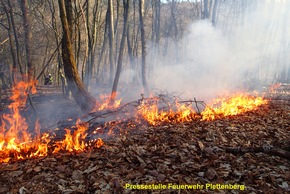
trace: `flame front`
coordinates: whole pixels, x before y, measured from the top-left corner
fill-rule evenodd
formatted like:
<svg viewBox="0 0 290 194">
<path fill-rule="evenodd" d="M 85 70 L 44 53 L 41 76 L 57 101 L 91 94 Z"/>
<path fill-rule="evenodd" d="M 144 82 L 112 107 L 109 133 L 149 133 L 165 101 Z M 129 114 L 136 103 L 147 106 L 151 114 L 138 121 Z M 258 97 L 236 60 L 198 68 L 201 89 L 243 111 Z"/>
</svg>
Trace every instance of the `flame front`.
<svg viewBox="0 0 290 194">
<path fill-rule="evenodd" d="M 211 106 L 206 107 L 204 111 L 200 114 L 202 114 L 202 120 L 204 120 L 208 121 L 223 117 L 236 115 L 255 110 L 260 106 L 268 103 L 269 102 L 261 97 L 255 97 L 243 94 L 239 94 L 239 95 L 226 99 L 228 98 L 215 99 Z"/>
<path fill-rule="evenodd" d="M 175 102 L 173 106 L 169 105 L 168 106 L 166 111 L 159 107 L 158 108 L 158 104 L 157 99 L 155 103 L 146 103 L 141 104 L 138 112 L 148 123 L 152 125 L 156 125 L 164 123 L 178 123 L 187 122 L 191 121 L 196 120 L 201 116 L 201 120 L 205 121 L 209 121 L 223 117 L 236 115 L 255 110 L 260 106 L 268 103 L 269 102 L 261 97 L 255 97 L 244 94 L 239 94 L 228 98 L 215 99 L 211 105 L 206 107 L 201 113 L 201 115 L 197 114 L 191 105 L 182 104 Z"/>
<path fill-rule="evenodd" d="M 40 129 L 40 125 L 38 121 L 36 121 L 35 126 L 34 137 L 29 133 L 28 128 L 29 128 L 25 118 L 22 117 L 20 113 L 20 109 L 24 107 L 26 103 L 26 99 L 28 95 L 29 90 L 33 93 L 37 92 L 36 91 L 34 82 L 27 83 L 22 81 L 18 82 L 12 90 L 13 95 L 9 98 L 12 102 L 8 107 L 12 112 L 8 114 L 3 114 L 1 118 L 0 135 L 0 163 L 8 162 L 12 159 L 20 159 L 45 156 L 49 154 L 49 152 L 53 153 L 57 153 L 64 149 L 69 152 L 78 151 L 82 151 L 86 150 L 85 139 L 87 135 L 86 132 L 88 128 L 88 125 L 83 123 L 79 120 L 76 123 L 75 129 L 73 133 L 68 129 L 64 129 L 66 130 L 65 138 L 61 141 L 53 142 L 54 145 L 48 146 L 52 138 L 48 133 L 43 133 L 41 136 Z M 98 148 L 104 144 L 102 140 L 98 139 L 95 146 Z"/>
<path fill-rule="evenodd" d="M 63 140 L 53 142 L 53 138 L 47 133 L 40 134 L 40 123 L 36 121 L 35 126 L 34 137 L 28 131 L 29 127 L 25 119 L 21 115 L 19 110 L 25 106 L 27 96 L 29 91 L 35 92 L 35 82 L 26 83 L 21 81 L 12 88 L 13 94 L 10 99 L 12 102 L 9 106 L 11 113 L 2 115 L 0 129 L 0 163 L 4 162 L 8 162 L 12 159 L 21 159 L 35 157 L 45 156 L 51 153 L 58 153 L 62 151 L 71 152 L 78 152 L 85 151 L 88 146 L 86 139 L 89 125 L 78 120 L 72 129 L 65 129 L 66 133 Z M 192 103 L 179 103 L 177 100 L 171 103 L 161 98 L 150 98 L 141 100 L 133 119 L 137 124 L 145 120 L 151 125 L 159 125 L 165 123 L 177 123 L 188 122 L 196 120 L 209 121 L 233 115 L 236 115 L 255 110 L 261 105 L 267 104 L 268 101 L 260 97 L 255 97 L 243 94 L 240 94 L 232 97 L 217 99 L 209 106 L 205 107 L 201 114 L 197 114 L 194 109 Z M 96 110 L 111 109 L 116 109 L 120 106 L 121 100 L 116 100 L 112 103 L 109 96 L 101 96 L 101 100 Z M 99 148 L 105 144 L 100 138 L 95 141 L 93 146 Z M 115 122 L 108 122 L 104 125 L 113 125 L 110 123 L 121 123 L 122 119 Z"/>
<path fill-rule="evenodd" d="M 93 111 L 93 112 L 96 111 L 107 109 L 114 109 L 119 107 L 121 103 L 122 100 L 121 99 L 117 100 L 113 100 L 113 102 L 110 95 L 101 95 L 99 96 L 100 100 L 96 103 L 96 105 Z M 112 95 L 116 96 L 117 94 L 115 93 Z"/>
<path fill-rule="evenodd" d="M 84 123 L 80 123 L 82 122 L 78 119 L 76 123 L 76 125 L 77 129 L 72 133 L 73 132 L 69 129 L 65 129 L 66 132 L 64 141 L 56 142 L 56 148 L 55 148 L 53 153 L 56 153 L 60 151 L 61 150 L 66 150 L 70 152 L 77 151 L 84 151 L 86 147 L 85 144 L 85 139 L 87 135 L 86 131 L 88 128 L 88 124 Z"/>
<path fill-rule="evenodd" d="M 170 123 L 178 123 L 192 121 L 196 116 L 196 114 L 191 105 L 181 104 L 183 105 L 179 104 L 176 100 L 173 106 L 169 104 L 162 108 L 158 107 L 158 99 L 153 100 L 155 101 L 154 103 L 150 102 L 146 102 L 146 101 L 141 104 L 138 111 L 138 115 L 141 115 L 148 123 L 152 125 L 156 125 L 161 124 L 165 122 Z"/>
<path fill-rule="evenodd" d="M 27 96 L 29 91 L 36 93 L 35 84 L 33 81 L 27 83 L 22 81 L 16 84 L 12 89 L 13 95 L 9 98 L 13 102 L 7 107 L 11 110 L 11 114 L 3 114 L 1 119 L 0 136 L 0 162 L 8 162 L 12 156 L 18 159 L 26 157 L 29 157 L 30 154 L 27 151 L 31 148 L 36 146 L 32 141 L 31 135 L 28 131 L 28 126 L 25 119 L 20 114 L 20 108 L 25 106 Z"/>
</svg>

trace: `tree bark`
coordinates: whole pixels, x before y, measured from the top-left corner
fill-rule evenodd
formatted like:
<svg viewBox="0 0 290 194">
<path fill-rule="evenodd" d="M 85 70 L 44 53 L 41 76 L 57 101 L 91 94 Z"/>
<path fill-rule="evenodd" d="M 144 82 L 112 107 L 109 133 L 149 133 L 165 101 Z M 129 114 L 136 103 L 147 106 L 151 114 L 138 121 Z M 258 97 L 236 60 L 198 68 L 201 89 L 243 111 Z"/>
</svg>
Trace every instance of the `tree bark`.
<svg viewBox="0 0 290 194">
<path fill-rule="evenodd" d="M 109 16 L 107 21 L 109 24 L 109 45 L 110 49 L 109 53 L 110 67 L 110 73 L 109 82 L 112 83 L 114 71 L 115 62 L 114 57 L 114 24 L 113 1 L 111 0 L 109 0 L 108 5 L 108 12 Z"/>
<path fill-rule="evenodd" d="M 213 9 L 212 18 L 212 22 L 213 26 L 216 26 L 217 14 L 217 9 L 219 2 L 219 0 L 215 0 L 214 2 Z"/>
<path fill-rule="evenodd" d="M 160 19 L 161 9 L 161 4 L 160 0 L 157 0 L 156 10 L 154 11 L 156 11 L 155 26 L 155 41 L 158 48 L 158 52 L 159 52 L 159 48 L 160 36 L 160 21 L 161 23 Z"/>
<path fill-rule="evenodd" d="M 147 81 L 146 74 L 146 46 L 145 33 L 143 17 L 144 17 L 144 0 L 139 0 L 139 15 L 140 25 L 141 37 L 141 41 L 142 59 L 142 70 L 141 74 L 142 76 L 142 80 L 143 88 L 145 93 L 148 94 L 149 92 Z"/>
<path fill-rule="evenodd" d="M 30 80 L 34 79 L 34 74 L 35 68 L 32 61 L 31 50 L 31 39 L 32 35 L 30 27 L 30 22 L 28 14 L 28 5 L 27 0 L 21 0 L 20 3 L 20 5 L 22 13 L 22 17 L 24 29 L 24 37 L 26 56 L 26 60 L 28 72 L 28 79 Z"/>
<path fill-rule="evenodd" d="M 175 0 L 173 0 L 171 4 L 171 9 L 170 7 L 171 13 L 171 17 L 172 19 L 170 23 L 172 24 L 173 28 L 174 35 L 172 36 L 174 36 L 173 41 L 174 39 L 175 51 L 176 51 L 175 54 L 175 60 L 177 63 L 179 55 L 178 42 L 178 31 L 176 15 L 177 9 L 177 4 Z"/>
<path fill-rule="evenodd" d="M 208 19 L 209 17 L 209 11 L 208 0 L 204 0 L 204 12 L 203 19 Z"/>
<path fill-rule="evenodd" d="M 124 48 L 126 36 L 128 24 L 129 6 L 130 3 L 129 0 L 123 0 L 124 13 L 124 17 L 123 30 L 122 35 L 119 52 L 117 68 L 113 84 L 111 96 L 111 100 L 112 102 L 115 100 L 116 94 L 117 89 L 121 72 L 122 70 L 122 66 L 123 58 Z"/>
<path fill-rule="evenodd" d="M 13 42 L 13 34 L 12 30 L 13 32 L 11 21 L 11 19 L 9 15 L 9 12 L 3 1 L 4 0 L 1 0 L 1 3 L 7 18 L 8 25 L 7 29 L 9 38 L 10 50 L 12 58 L 12 63 L 13 61 L 12 65 L 11 78 L 13 84 L 14 82 L 14 71 L 15 71 L 17 67 L 16 56 L 14 49 Z"/>
<path fill-rule="evenodd" d="M 23 73 L 22 66 L 20 50 L 20 44 L 19 44 L 17 32 L 15 22 L 13 11 L 13 7 L 10 0 L 8 0 L 9 12 L 12 27 L 14 36 L 16 49 L 17 61 L 20 73 L 21 73 L 22 76 L 24 72 Z M 16 69 L 12 69 L 14 76 L 16 72 Z"/>
<path fill-rule="evenodd" d="M 61 21 L 63 30 L 62 47 L 62 59 L 63 59 L 65 75 L 68 83 L 68 87 L 71 92 L 72 92 L 73 97 L 80 108 L 84 111 L 89 111 L 93 110 L 96 104 L 96 100 L 86 91 L 78 73 L 76 66 L 75 58 L 73 52 L 71 36 L 72 32 L 71 31 L 73 28 L 69 25 L 72 25 L 72 21 L 69 20 L 72 19 L 72 12 L 68 11 L 73 9 L 67 6 L 71 5 L 71 0 L 66 0 L 67 3 L 65 4 L 64 0 L 59 0 L 59 8 Z"/>
</svg>

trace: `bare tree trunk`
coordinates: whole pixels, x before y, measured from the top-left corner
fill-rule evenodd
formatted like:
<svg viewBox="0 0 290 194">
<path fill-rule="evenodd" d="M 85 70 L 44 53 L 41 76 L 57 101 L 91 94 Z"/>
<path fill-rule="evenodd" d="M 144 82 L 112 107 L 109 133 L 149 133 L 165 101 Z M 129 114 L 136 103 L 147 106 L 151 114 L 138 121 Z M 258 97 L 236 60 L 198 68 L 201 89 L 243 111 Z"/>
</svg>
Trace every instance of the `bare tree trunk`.
<svg viewBox="0 0 290 194">
<path fill-rule="evenodd" d="M 176 52 L 175 53 L 175 61 L 178 61 L 179 54 L 178 43 L 178 30 L 177 23 L 176 14 L 177 10 L 176 12 L 177 7 L 176 2 L 177 1 L 173 0 L 171 4 L 171 17 L 172 19 L 171 24 L 173 25 L 174 31 L 174 43 Z"/>
<path fill-rule="evenodd" d="M 219 0 L 215 0 L 214 2 L 213 9 L 212 18 L 212 22 L 213 26 L 216 26 L 217 13 L 217 9 L 219 2 Z"/>
<path fill-rule="evenodd" d="M 129 0 L 123 0 L 124 15 L 124 19 L 123 28 L 122 37 L 120 45 L 118 60 L 117 68 L 113 84 L 111 96 L 111 101 L 114 101 L 116 96 L 116 93 L 119 81 L 120 75 L 122 70 L 122 66 L 123 58 L 124 48 L 128 24 L 129 7 L 130 3 Z"/>
<path fill-rule="evenodd" d="M 24 39 L 25 43 L 26 59 L 28 71 L 28 76 L 29 80 L 30 80 L 34 79 L 35 69 L 35 68 L 32 61 L 31 50 L 31 40 L 32 34 L 30 28 L 30 23 L 28 13 L 28 5 L 27 0 L 20 0 L 20 5 L 22 13 L 23 24 L 24 26 Z"/>
<path fill-rule="evenodd" d="M 90 5 L 90 1 L 88 0 L 87 1 L 86 17 L 87 29 L 87 38 L 88 56 L 87 63 L 86 80 L 86 86 L 88 89 L 89 92 L 91 83 L 93 68 L 93 61 L 94 55 L 95 39 L 97 37 L 94 37 L 95 33 L 95 22 L 96 24 L 95 18 L 96 16 L 93 17 L 92 25 L 91 26 L 90 19 L 90 8 L 89 10 Z M 98 1 L 96 1 L 94 6 L 98 6 Z M 95 12 L 94 14 L 96 14 Z"/>
<path fill-rule="evenodd" d="M 146 74 L 146 46 L 145 33 L 143 17 L 144 17 L 144 0 L 139 0 L 139 14 L 140 26 L 141 36 L 141 40 L 142 60 L 142 70 L 141 74 L 142 76 L 142 80 L 143 88 L 145 93 L 148 94 L 149 92 L 147 81 Z"/>
<path fill-rule="evenodd" d="M 155 38 L 156 44 L 158 48 L 158 52 L 159 52 L 159 48 L 160 36 L 160 21 L 161 17 L 160 19 L 161 12 L 160 14 L 161 10 L 161 1 L 159 0 L 157 0 L 156 12 L 155 25 L 156 25 L 155 28 Z"/>
<path fill-rule="evenodd" d="M 99 41 L 100 35 L 100 20 L 101 12 L 99 8 L 99 1 L 96 1 L 94 5 L 93 12 L 93 18 L 91 35 L 92 49 L 91 47 L 90 57 L 92 69 L 90 76 L 93 77 L 93 75 L 96 75 L 96 65 L 95 66 L 96 52 L 98 49 L 97 42 Z"/>
<path fill-rule="evenodd" d="M 209 17 L 209 11 L 208 0 L 204 0 L 204 12 L 203 19 L 208 19 Z"/>
<path fill-rule="evenodd" d="M 117 62 L 117 61 L 119 50 L 118 51 L 119 37 L 120 37 L 119 34 L 118 26 L 120 22 L 119 23 L 120 17 L 120 0 L 116 1 L 116 9 L 113 11 L 116 12 L 116 17 L 114 23 L 114 50 L 115 48 L 114 53 L 114 60 L 116 64 Z"/>
<path fill-rule="evenodd" d="M 78 6 L 82 17 L 82 21 L 84 26 L 85 32 L 85 37 L 84 35 L 85 42 L 84 47 L 85 45 L 85 51 L 83 55 L 82 66 L 82 79 L 84 82 L 87 90 L 90 91 L 90 81 L 91 77 L 89 75 L 91 67 L 89 57 L 89 50 L 91 42 L 90 35 L 89 10 L 89 6 L 87 6 L 86 12 L 86 16 L 82 6 L 80 0 L 78 0 Z M 81 29 L 82 29 L 80 22 L 78 26 L 79 36 L 79 51 L 81 48 L 81 36 L 80 36 L 82 33 Z M 87 0 L 86 3 L 89 4 L 89 2 L 91 1 Z M 80 58 L 80 56 L 77 56 L 77 58 Z"/>
<path fill-rule="evenodd" d="M 62 85 L 62 89 L 63 95 L 65 98 L 69 97 L 69 92 L 67 88 L 65 77 L 63 73 L 63 66 L 61 58 L 61 49 L 60 44 L 61 41 L 59 35 L 59 30 L 57 26 L 56 12 L 55 8 L 55 4 L 54 0 L 50 1 L 49 2 L 49 6 L 51 14 L 51 25 L 54 31 L 55 43 L 56 41 L 57 49 L 57 54 L 58 68 L 58 72 L 60 80 Z M 40 73 L 39 76 L 41 75 Z M 59 80 L 58 81 L 59 83 Z"/>
<path fill-rule="evenodd" d="M 108 24 L 109 16 L 109 11 L 107 8 L 106 18 L 105 27 L 103 37 L 102 47 L 100 52 L 99 55 L 97 67 L 97 70 L 96 74 L 97 78 L 96 83 L 99 83 L 100 79 L 99 81 L 100 75 L 100 68 L 102 60 L 104 57 L 104 55 L 107 43 L 107 34 L 108 26 L 109 22 Z"/>
<path fill-rule="evenodd" d="M 72 34 L 71 30 L 73 29 L 71 25 L 72 25 L 72 21 L 69 19 L 72 19 L 72 10 L 70 6 L 72 0 L 58 0 L 59 4 L 60 16 L 63 29 L 62 50 L 62 59 L 63 59 L 65 75 L 68 83 L 68 87 L 72 93 L 73 96 L 76 102 L 83 111 L 89 111 L 93 109 L 94 109 L 96 101 L 95 100 L 85 89 L 83 84 L 79 76 L 76 66 L 75 58 L 73 53 L 71 35 Z M 66 5 L 64 1 L 68 2 L 66 3 Z"/>
<path fill-rule="evenodd" d="M 9 10 L 10 15 L 11 19 L 11 23 L 13 30 L 13 31 L 15 42 L 16 49 L 17 61 L 20 73 L 23 75 L 22 65 L 20 51 L 20 47 L 19 43 L 18 38 L 16 27 L 13 13 L 13 7 L 10 0 L 8 0 Z M 16 69 L 11 70 L 15 73 L 12 74 L 15 74 L 16 70 Z"/>
<path fill-rule="evenodd" d="M 109 0 L 108 5 L 109 20 L 106 22 L 109 22 L 109 43 L 110 49 L 109 53 L 110 67 L 110 73 L 109 82 L 112 83 L 114 71 L 115 62 L 114 57 L 114 18 L 113 5 L 113 1 L 111 0 Z"/>
<path fill-rule="evenodd" d="M 128 24 L 127 29 L 127 42 L 128 52 L 131 68 L 133 71 L 135 68 L 135 61 L 133 56 L 133 52 L 130 38 L 130 28 Z M 128 22 L 129 24 L 129 21 Z"/>
<path fill-rule="evenodd" d="M 8 25 L 7 29 L 9 38 L 10 50 L 12 58 L 12 67 L 11 76 L 12 82 L 13 84 L 15 80 L 14 79 L 14 71 L 16 70 L 17 66 L 16 56 L 13 44 L 13 34 L 12 30 L 13 31 L 11 22 L 11 18 L 9 14 L 9 12 L 3 1 L 4 0 L 1 0 L 1 3 L 3 7 L 5 14 L 7 18 Z"/>
</svg>

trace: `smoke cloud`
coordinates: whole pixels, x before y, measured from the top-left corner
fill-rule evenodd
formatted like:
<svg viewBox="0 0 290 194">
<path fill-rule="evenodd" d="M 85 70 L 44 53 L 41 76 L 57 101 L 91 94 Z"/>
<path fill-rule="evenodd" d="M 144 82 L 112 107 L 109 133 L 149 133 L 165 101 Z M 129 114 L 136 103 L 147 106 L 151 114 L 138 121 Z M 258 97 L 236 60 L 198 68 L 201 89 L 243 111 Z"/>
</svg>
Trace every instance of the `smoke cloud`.
<svg viewBox="0 0 290 194">
<path fill-rule="evenodd" d="M 208 98 L 223 94 L 225 92 L 246 87 L 252 89 L 258 89 L 279 79 L 278 75 L 286 74 L 289 70 L 289 66 L 290 52 L 289 47 L 290 43 L 289 28 L 289 14 L 290 3 L 286 1 L 249 1 L 248 5 L 237 13 L 233 14 L 231 9 L 224 8 L 220 10 L 217 27 L 213 27 L 210 21 L 205 20 L 193 23 L 188 29 L 189 33 L 182 38 L 178 43 L 178 48 L 176 48 L 174 43 L 169 44 L 166 56 L 163 56 L 165 47 L 160 47 L 159 55 L 156 56 L 156 48 L 153 53 L 149 53 L 149 57 L 156 57 L 156 62 L 154 66 L 153 76 L 149 78 L 149 82 L 152 88 L 156 88 L 170 92 L 177 92 L 183 96 L 187 97 Z"/>
</svg>

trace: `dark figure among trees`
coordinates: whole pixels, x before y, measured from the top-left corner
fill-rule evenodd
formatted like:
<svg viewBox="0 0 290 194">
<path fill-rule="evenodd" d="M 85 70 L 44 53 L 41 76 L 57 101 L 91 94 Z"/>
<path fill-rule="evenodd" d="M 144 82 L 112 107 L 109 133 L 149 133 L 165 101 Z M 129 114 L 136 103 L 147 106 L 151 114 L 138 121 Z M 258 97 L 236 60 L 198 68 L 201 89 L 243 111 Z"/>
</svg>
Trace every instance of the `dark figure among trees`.
<svg viewBox="0 0 290 194">
<path fill-rule="evenodd" d="M 45 78 L 44 85 L 52 85 L 53 81 L 51 74 L 50 74 L 46 77 L 45 75 Z"/>
</svg>

